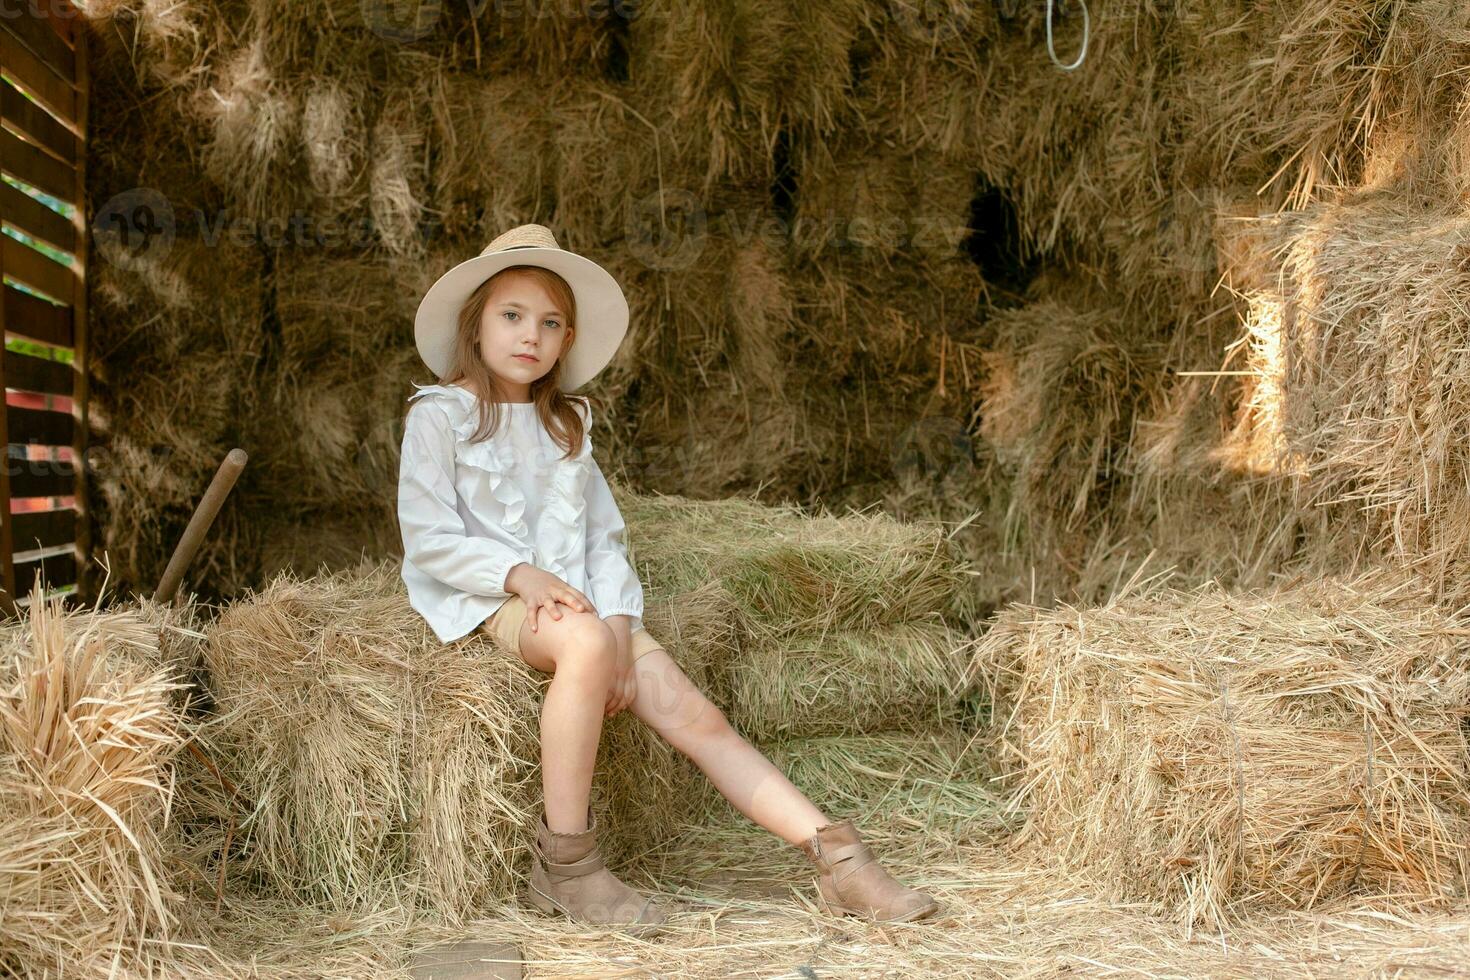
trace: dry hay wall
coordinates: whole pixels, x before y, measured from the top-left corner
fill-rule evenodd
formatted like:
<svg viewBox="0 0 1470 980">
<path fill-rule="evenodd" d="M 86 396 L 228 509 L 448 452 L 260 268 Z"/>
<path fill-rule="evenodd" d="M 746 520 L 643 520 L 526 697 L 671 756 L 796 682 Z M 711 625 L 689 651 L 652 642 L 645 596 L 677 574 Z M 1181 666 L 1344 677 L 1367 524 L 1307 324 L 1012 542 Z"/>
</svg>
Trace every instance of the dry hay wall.
<svg viewBox="0 0 1470 980">
<path fill-rule="evenodd" d="M 425 380 L 408 339 L 413 300 L 438 273 L 514 222 L 539 221 L 613 270 L 631 295 L 632 332 L 593 392 L 620 423 L 602 440 L 617 473 L 639 488 L 707 497 L 758 489 L 765 498 L 880 505 L 895 514 L 970 520 L 958 540 L 990 569 L 990 598 L 1102 592 L 1153 549 L 1207 571 L 1247 575 L 1283 559 L 1290 528 L 1247 557 L 1199 562 L 1218 542 L 1181 542 L 1176 532 L 1251 506 L 1257 493 L 1196 478 L 1164 497 L 1128 446 L 1141 403 L 1163 400 L 1169 368 L 1215 369 L 1237 329 L 1217 282 L 1215 218 L 1243 200 L 1257 211 L 1312 204 L 1359 180 L 1463 191 L 1461 99 L 1464 14 L 1454 3 L 1093 3 L 1086 63 L 1063 73 L 1046 58 L 1042 5 L 914 5 L 858 0 L 836 4 L 644 2 L 607 17 L 518 16 L 522 8 L 429 6 L 422 23 L 399 19 L 399 4 L 120 1 L 89 4 L 97 54 L 90 188 L 95 209 L 136 217 L 137 194 L 156 191 L 172 210 L 174 236 L 98 248 L 94 296 L 98 413 L 110 452 L 96 481 L 106 545 L 122 578 L 152 581 L 219 458 L 237 444 L 253 455 L 189 583 L 209 595 L 232 595 L 276 572 L 394 552 L 392 461 L 408 380 Z M 1071 356 L 1096 416 L 1044 424 L 1010 445 L 991 437 L 1018 430 L 987 397 L 1005 371 Z M 1075 8 L 1056 32 L 1065 58 L 1081 38 Z M 1055 463 L 1063 470 L 1054 486 L 1036 479 Z"/>
</svg>

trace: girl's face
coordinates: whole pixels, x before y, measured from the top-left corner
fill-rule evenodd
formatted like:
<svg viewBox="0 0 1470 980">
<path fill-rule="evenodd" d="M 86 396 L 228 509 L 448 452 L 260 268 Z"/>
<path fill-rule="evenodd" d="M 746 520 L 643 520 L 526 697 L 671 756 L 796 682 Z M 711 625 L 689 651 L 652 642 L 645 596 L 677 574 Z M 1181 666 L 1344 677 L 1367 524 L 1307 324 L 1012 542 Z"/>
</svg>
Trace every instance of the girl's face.
<svg viewBox="0 0 1470 980">
<path fill-rule="evenodd" d="M 538 282 L 528 276 L 512 274 L 501 278 L 490 292 L 481 318 L 480 331 L 481 359 L 505 387 L 511 401 L 530 401 L 530 385 L 549 372 L 564 349 L 569 335 L 565 312 L 557 309 L 553 299 Z"/>
</svg>

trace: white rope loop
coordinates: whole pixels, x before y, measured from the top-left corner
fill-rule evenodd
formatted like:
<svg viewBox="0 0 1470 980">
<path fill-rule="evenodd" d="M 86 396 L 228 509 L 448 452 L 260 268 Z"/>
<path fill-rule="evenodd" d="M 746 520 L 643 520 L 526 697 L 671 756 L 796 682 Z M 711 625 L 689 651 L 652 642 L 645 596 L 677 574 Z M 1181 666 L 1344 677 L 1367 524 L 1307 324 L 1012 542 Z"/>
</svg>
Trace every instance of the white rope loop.
<svg viewBox="0 0 1470 980">
<path fill-rule="evenodd" d="M 1048 51 L 1052 61 L 1062 70 L 1071 71 L 1079 67 L 1083 62 L 1087 52 L 1090 30 L 1090 18 L 1086 0 L 1079 0 L 1083 17 L 1081 49 L 1075 61 L 1069 65 L 1062 64 L 1056 53 L 1053 37 L 1053 21 L 1055 0 L 1047 0 L 1046 17 L 1046 38 Z"/>
</svg>

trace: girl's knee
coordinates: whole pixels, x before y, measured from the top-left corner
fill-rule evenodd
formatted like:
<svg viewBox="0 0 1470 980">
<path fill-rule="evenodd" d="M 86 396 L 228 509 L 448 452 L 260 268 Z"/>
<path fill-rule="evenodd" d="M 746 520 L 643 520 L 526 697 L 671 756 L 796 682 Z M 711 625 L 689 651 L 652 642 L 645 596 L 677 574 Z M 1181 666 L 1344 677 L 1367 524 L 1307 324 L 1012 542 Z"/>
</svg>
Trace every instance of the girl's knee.
<svg viewBox="0 0 1470 980">
<path fill-rule="evenodd" d="M 565 615 L 560 623 L 553 656 L 558 672 L 565 669 L 581 672 L 603 673 L 611 671 L 615 663 L 617 651 L 616 638 L 610 626 L 597 616 L 589 613 Z"/>
<path fill-rule="evenodd" d="M 713 703 L 706 699 L 690 726 L 691 733 L 696 737 L 702 739 L 715 739 L 732 737 L 737 734 L 725 714 Z"/>
<path fill-rule="evenodd" d="M 712 702 L 702 694 L 690 689 L 679 696 L 675 704 L 661 705 L 654 725 L 671 744 L 683 751 L 697 748 L 710 742 L 735 736 L 736 732 L 725 714 Z"/>
</svg>

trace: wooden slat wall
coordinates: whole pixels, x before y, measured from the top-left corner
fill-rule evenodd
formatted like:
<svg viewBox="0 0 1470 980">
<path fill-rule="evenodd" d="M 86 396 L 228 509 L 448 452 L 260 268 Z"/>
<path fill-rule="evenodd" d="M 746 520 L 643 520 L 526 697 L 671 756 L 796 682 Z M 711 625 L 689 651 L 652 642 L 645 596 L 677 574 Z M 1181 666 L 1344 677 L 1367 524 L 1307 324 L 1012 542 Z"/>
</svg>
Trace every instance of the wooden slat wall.
<svg viewBox="0 0 1470 980">
<path fill-rule="evenodd" d="M 94 596 L 90 572 L 91 524 L 86 510 L 88 386 L 86 320 L 87 216 L 85 204 L 85 151 L 88 86 L 85 34 L 77 10 L 55 1 L 44 4 L 18 4 L 0 22 L 0 169 L 6 177 L 73 207 L 70 217 L 9 182 L 0 182 L 0 274 L 0 328 L 7 341 L 23 340 L 72 352 L 72 363 L 5 348 L 0 358 L 0 381 L 6 394 L 5 410 L 0 413 L 0 443 L 7 464 L 0 473 L 0 610 L 12 615 L 28 602 L 31 586 L 40 579 L 48 591 L 75 585 L 69 603 L 89 602 Z M 61 260 L 32 245 L 32 241 L 67 254 Z M 73 497 L 76 506 L 50 506 L 63 497 Z M 70 447 L 71 459 L 61 459 L 57 447 Z"/>
</svg>

